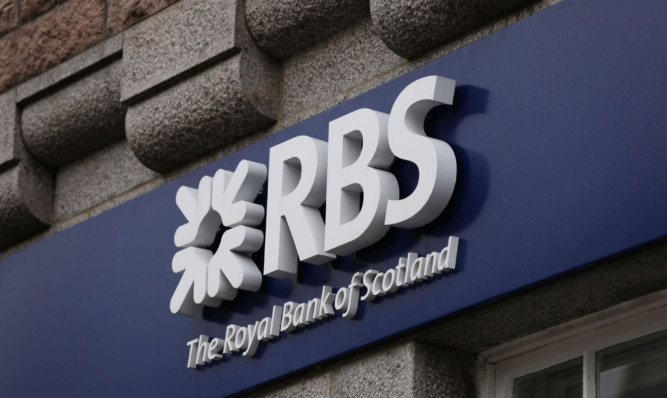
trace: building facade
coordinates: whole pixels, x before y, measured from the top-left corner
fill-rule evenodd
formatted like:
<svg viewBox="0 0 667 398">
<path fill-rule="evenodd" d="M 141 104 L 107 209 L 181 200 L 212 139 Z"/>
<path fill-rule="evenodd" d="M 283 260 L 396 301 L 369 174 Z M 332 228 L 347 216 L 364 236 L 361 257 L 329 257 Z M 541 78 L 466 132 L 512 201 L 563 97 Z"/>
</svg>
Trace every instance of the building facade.
<svg viewBox="0 0 667 398">
<path fill-rule="evenodd" d="M 308 1 L 214 0 L 0 1 L 0 303 L 1 325 L 0 396 L 237 396 L 663 397 L 667 386 L 667 138 L 664 3 L 651 0 L 637 7 L 622 1 L 563 0 L 459 1 L 318 0 Z M 304 188 L 294 213 L 283 199 Z M 364 226 L 352 226 L 369 207 L 374 216 Z"/>
</svg>

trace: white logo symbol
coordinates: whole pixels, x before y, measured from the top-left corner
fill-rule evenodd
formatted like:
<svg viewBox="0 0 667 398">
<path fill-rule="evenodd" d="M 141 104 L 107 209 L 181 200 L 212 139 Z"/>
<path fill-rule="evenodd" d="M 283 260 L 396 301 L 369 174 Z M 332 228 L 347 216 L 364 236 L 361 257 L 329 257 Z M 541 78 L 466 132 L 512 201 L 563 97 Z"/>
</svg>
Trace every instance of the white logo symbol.
<svg viewBox="0 0 667 398">
<path fill-rule="evenodd" d="M 261 205 L 253 203 L 266 179 L 267 170 L 264 164 L 243 160 L 238 165 L 234 173 L 219 169 L 213 177 L 205 176 L 200 181 L 198 189 L 183 186 L 177 192 L 176 203 L 188 222 L 177 229 L 174 236 L 175 245 L 183 249 L 175 254 L 172 261 L 172 268 L 175 273 L 182 273 L 181 279 L 172 297 L 170 304 L 170 312 L 191 316 L 195 315 L 201 305 L 218 306 L 224 300 L 234 300 L 238 289 L 257 291 L 261 285 L 262 274 L 250 256 L 260 248 L 263 242 L 264 236 L 261 230 L 253 228 L 262 222 L 265 211 Z M 219 246 L 214 254 L 209 248 L 214 241 L 221 224 L 228 228 L 222 235 Z"/>
</svg>

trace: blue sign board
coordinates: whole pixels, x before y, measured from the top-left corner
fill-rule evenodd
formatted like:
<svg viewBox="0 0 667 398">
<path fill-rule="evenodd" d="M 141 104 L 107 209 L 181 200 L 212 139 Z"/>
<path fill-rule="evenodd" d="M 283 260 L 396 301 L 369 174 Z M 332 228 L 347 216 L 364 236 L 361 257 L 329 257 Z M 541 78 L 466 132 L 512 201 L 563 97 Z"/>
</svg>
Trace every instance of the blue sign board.
<svg viewBox="0 0 667 398">
<path fill-rule="evenodd" d="M 235 393 L 450 315 L 505 294 L 667 235 L 667 113 L 665 107 L 667 56 L 665 49 L 667 2 L 651 0 L 634 7 L 623 1 L 570 0 L 559 4 L 166 185 L 0 260 L 0 396 L 220 396 Z M 174 231 L 186 221 L 174 202 L 179 186 L 197 187 L 200 178 L 222 169 L 233 170 L 242 159 L 268 164 L 269 148 L 294 136 L 307 135 L 327 141 L 328 122 L 363 107 L 389 113 L 394 99 L 410 82 L 433 74 L 457 80 L 453 106 L 438 106 L 426 116 L 426 133 L 452 145 L 458 162 L 458 180 L 450 204 L 434 222 L 415 230 L 392 228 L 379 243 L 325 265 L 300 264 L 298 278 L 264 278 L 259 292 L 240 292 L 235 300 L 216 308 L 206 307 L 193 318 L 170 313 L 169 301 L 181 276 L 171 271 Z M 202 334 L 223 339 L 227 324 L 246 325 L 271 315 L 272 306 L 320 297 L 322 286 L 347 287 L 354 272 L 391 269 L 410 251 L 425 254 L 444 248 L 452 235 L 460 238 L 456 271 L 360 306 L 355 319 L 332 317 L 260 345 L 253 359 L 235 355 L 197 370 L 187 369 L 188 342 Z M 410 192 L 418 176 L 415 166 L 398 160 L 392 167 L 403 192 Z M 253 257 L 259 266 L 263 263 L 262 250 Z M 257 202 L 267 202 L 263 193 Z"/>
</svg>

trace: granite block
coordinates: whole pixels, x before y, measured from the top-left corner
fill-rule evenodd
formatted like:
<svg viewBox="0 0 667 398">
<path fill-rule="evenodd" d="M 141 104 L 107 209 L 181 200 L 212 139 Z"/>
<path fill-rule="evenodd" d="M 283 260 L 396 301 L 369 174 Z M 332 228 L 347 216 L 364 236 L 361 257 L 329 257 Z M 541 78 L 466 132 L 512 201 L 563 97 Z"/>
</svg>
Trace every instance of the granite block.
<svg viewBox="0 0 667 398">
<path fill-rule="evenodd" d="M 364 20 L 359 24 L 285 61 L 283 71 L 284 80 L 283 85 L 284 96 L 281 113 L 282 120 L 322 102 L 329 98 L 353 88 L 374 77 L 405 63 L 404 59 L 391 52 L 373 32 L 370 20 Z"/>
<path fill-rule="evenodd" d="M 107 29 L 110 34 L 114 34 L 148 16 L 152 15 L 178 0 L 108 0 L 108 18 Z"/>
<path fill-rule="evenodd" d="M 53 177 L 51 172 L 26 156 L 21 162 L 0 173 L 0 248 L 4 249 L 20 241 L 47 229 L 51 221 L 53 190 Z"/>
<path fill-rule="evenodd" d="M 277 123 L 275 125 L 271 126 L 270 133 L 274 134 L 314 116 L 334 107 L 348 100 L 347 93 L 340 93 L 328 98 L 322 102 L 318 103 L 311 107 L 305 109 L 298 113 L 291 115 L 284 119 L 282 119 Z"/>
<path fill-rule="evenodd" d="M 100 63 L 109 61 L 114 58 L 120 58 L 122 47 L 122 35 L 117 35 L 106 40 L 92 47 L 70 59 L 35 77 L 17 86 L 16 101 L 20 104 L 24 103 L 39 95 L 44 91 L 50 89 L 54 86 L 83 74 Z"/>
<path fill-rule="evenodd" d="M 359 359 L 334 371 L 334 396 L 339 397 L 410 397 L 412 392 L 415 347 L 414 343 L 408 342 L 383 352 L 373 354 L 367 357 Z"/>
<path fill-rule="evenodd" d="M 122 100 L 127 101 L 150 90 L 155 90 L 171 82 L 174 78 L 194 68 L 232 55 L 243 47 L 247 36 L 242 20 L 242 14 L 238 0 L 184 0 L 142 22 L 124 32 L 123 63 Z"/>
<path fill-rule="evenodd" d="M 19 146 L 21 143 L 19 132 L 17 110 L 15 100 L 15 90 L 11 90 L 4 93 L 0 94 L 0 167 L 5 167 L 10 164 L 19 160 Z"/>
<path fill-rule="evenodd" d="M 120 102 L 120 89 L 121 61 L 117 60 L 110 64 L 25 105 L 21 115 L 22 136 L 30 153 L 48 166 L 59 167 L 95 151 L 124 136 L 124 120 L 125 108 Z"/>
<path fill-rule="evenodd" d="M 77 214 L 85 211 L 110 199 L 158 177 L 158 174 L 144 167 L 132 153 L 126 140 L 120 140 L 99 151 L 66 166 L 58 170 L 56 177 L 56 184 L 54 203 L 54 220 L 58 222 L 68 219 Z"/>
<path fill-rule="evenodd" d="M 375 353 L 357 360 L 334 371 L 334 397 L 428 397 L 467 398 L 475 395 L 475 385 L 474 373 L 475 359 L 472 354 L 449 349 L 444 347 L 412 341 L 408 341 L 393 347 L 383 352 Z"/>
<path fill-rule="evenodd" d="M 412 396 L 417 397 L 428 397 L 461 398 L 475 397 L 475 381 L 476 355 L 471 353 L 442 346 L 415 342 Z"/>
<path fill-rule="evenodd" d="M 301 379 L 297 382 L 288 386 L 264 395 L 259 396 L 263 398 L 329 398 L 331 389 L 331 375 L 328 373 L 316 376 Z"/>
<path fill-rule="evenodd" d="M 367 0 L 320 0 L 304 1 L 292 0 L 280 1 L 246 0 L 246 23 L 256 45 L 268 54 L 279 59 L 291 56 L 353 25 L 359 20 L 369 15 Z"/>
<path fill-rule="evenodd" d="M 278 69 L 265 57 L 252 51 L 244 51 L 197 74 L 129 108 L 126 117 L 126 131 L 131 148 L 142 163 L 153 170 L 165 172 L 214 150 L 226 143 L 236 140 L 253 131 L 269 124 L 275 119 L 278 100 Z"/>
<path fill-rule="evenodd" d="M 486 23 L 522 5 L 530 2 L 530 0 L 472 0 L 468 1 L 448 0 L 370 0 L 370 11 L 375 30 L 390 49 L 403 57 L 412 57 L 435 46 L 444 44 L 469 30 Z"/>
<path fill-rule="evenodd" d="M 20 26 L 0 38 L 0 54 L 9 54 L 13 55 L 0 57 L 0 91 L 1 91 L 51 67 L 97 43 L 103 38 L 103 32 L 105 8 L 103 0 L 69 0 L 48 12 Z"/>
</svg>

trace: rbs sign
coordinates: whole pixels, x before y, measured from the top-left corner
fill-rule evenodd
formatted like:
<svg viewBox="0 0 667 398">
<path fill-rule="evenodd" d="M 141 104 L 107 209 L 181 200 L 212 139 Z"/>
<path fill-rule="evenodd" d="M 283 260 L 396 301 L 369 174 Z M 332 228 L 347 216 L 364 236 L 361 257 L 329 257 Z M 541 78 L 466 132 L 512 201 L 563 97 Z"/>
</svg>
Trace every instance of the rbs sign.
<svg viewBox="0 0 667 398">
<path fill-rule="evenodd" d="M 295 275 L 299 261 L 322 264 L 369 246 L 381 239 L 390 227 L 415 228 L 430 223 L 443 211 L 450 199 L 456 182 L 457 168 L 454 152 L 446 142 L 426 136 L 424 129 L 424 117 L 435 106 L 452 103 L 456 81 L 438 76 L 428 76 L 411 83 L 398 95 L 389 114 L 363 108 L 329 122 L 329 142 L 305 136 L 299 136 L 270 148 L 265 234 L 257 228 L 265 216 L 265 209 L 254 202 L 267 178 L 266 165 L 245 160 L 241 161 L 235 171 L 218 170 L 213 177 L 202 177 L 198 189 L 183 186 L 177 192 L 176 203 L 188 222 L 177 229 L 173 240 L 181 250 L 173 256 L 172 267 L 174 272 L 183 274 L 170 302 L 171 312 L 192 316 L 204 305 L 217 307 L 224 300 L 233 300 L 238 289 L 257 291 L 261 286 L 262 274 L 250 256 L 264 245 L 264 275 L 279 277 Z M 396 157 L 413 163 L 418 167 L 419 179 L 413 193 L 401 198 L 396 178 L 388 169 Z M 207 249 L 213 243 L 220 224 L 226 227 L 216 253 Z M 319 208 L 326 202 L 326 213 L 323 221 Z"/>
</svg>

